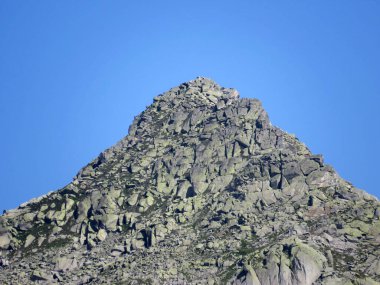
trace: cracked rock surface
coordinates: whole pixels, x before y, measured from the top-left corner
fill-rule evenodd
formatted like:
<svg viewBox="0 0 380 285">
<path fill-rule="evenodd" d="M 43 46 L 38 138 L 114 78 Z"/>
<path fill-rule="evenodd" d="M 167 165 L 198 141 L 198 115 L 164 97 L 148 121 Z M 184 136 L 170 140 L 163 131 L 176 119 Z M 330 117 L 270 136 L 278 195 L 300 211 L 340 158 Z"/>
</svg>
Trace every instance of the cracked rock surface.
<svg viewBox="0 0 380 285">
<path fill-rule="evenodd" d="M 232 284 L 239 285 L 380 284 L 380 204 L 377 199 L 342 179 L 331 166 L 325 164 L 321 155 L 312 154 L 307 147 L 295 137 L 271 125 L 267 114 L 257 99 L 240 98 L 237 90 L 221 87 L 210 79 L 199 77 L 154 98 L 154 102 L 142 113 L 135 118 L 127 136 L 114 146 L 106 150 L 81 170 L 70 184 L 61 189 L 30 201 L 0 215 L 0 284 Z"/>
</svg>

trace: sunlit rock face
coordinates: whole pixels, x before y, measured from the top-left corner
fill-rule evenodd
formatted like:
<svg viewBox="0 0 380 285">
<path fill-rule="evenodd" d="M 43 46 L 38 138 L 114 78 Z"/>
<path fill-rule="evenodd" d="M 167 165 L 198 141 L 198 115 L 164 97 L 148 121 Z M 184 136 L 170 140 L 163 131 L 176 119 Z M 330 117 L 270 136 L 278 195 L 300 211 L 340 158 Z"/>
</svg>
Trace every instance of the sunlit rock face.
<svg viewBox="0 0 380 285">
<path fill-rule="evenodd" d="M 354 187 L 339 177 L 332 167 L 325 164 L 321 155 L 312 154 L 297 138 L 271 125 L 267 114 L 257 99 L 240 98 L 236 90 L 222 87 L 210 79 L 199 77 L 154 98 L 153 103 L 135 119 L 129 130 L 129 134 L 116 145 L 106 150 L 79 172 L 72 182 L 62 189 L 32 200 L 16 209 L 5 212 L 0 218 L 0 284 L 248 284 L 301 284 L 380 284 L 380 205 L 377 199 Z"/>
</svg>

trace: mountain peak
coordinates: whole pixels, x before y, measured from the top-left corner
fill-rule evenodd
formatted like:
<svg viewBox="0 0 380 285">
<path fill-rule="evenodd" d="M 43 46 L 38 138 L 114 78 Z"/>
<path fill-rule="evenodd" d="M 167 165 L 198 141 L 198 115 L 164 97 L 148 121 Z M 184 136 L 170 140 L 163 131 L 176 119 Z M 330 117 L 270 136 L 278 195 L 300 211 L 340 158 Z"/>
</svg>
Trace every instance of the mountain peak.
<svg viewBox="0 0 380 285">
<path fill-rule="evenodd" d="M 220 100 L 220 104 L 224 104 L 221 101 L 227 102 L 229 100 L 235 100 L 239 98 L 239 94 L 237 90 L 232 88 L 225 88 L 221 86 L 211 79 L 203 77 L 196 77 L 195 79 L 191 80 L 171 89 L 163 94 L 159 96 L 155 97 L 155 101 L 166 100 L 178 100 L 177 96 L 184 98 L 179 99 L 188 99 L 197 101 L 201 103 L 205 103 L 211 105 L 216 105 Z"/>
<path fill-rule="evenodd" d="M 189 85 L 202 86 L 206 85 L 211 86 L 215 85 L 219 87 L 220 89 L 220 87 L 213 79 L 205 77 L 199 76 L 194 79 L 187 82 Z"/>
<path fill-rule="evenodd" d="M 317 285 L 328 284 L 380 284 L 380 204 L 378 200 L 343 180 L 332 167 L 325 164 L 321 155 L 314 155 L 295 137 L 270 124 L 267 114 L 257 99 L 239 98 L 237 90 L 222 87 L 210 79 L 198 77 L 156 97 L 151 105 L 135 118 L 126 137 L 115 146 L 105 151 L 81 170 L 70 184 L 59 190 L 30 201 L 0 216 L 0 283 L 77 284 L 271 284 Z"/>
</svg>

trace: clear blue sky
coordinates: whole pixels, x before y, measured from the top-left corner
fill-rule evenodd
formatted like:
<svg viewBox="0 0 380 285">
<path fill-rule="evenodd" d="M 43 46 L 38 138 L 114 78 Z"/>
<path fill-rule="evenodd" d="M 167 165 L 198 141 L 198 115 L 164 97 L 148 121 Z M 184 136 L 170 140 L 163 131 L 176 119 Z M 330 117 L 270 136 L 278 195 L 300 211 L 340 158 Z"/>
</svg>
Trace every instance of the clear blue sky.
<svg viewBox="0 0 380 285">
<path fill-rule="evenodd" d="M 379 197 L 379 166 L 380 36 L 380 0 L 258 1 L 51 1 L 15 1 L 1 0 L 0 5 L 0 183 L 0 210 L 12 208 L 29 199 L 60 188 L 69 183 L 78 170 L 105 149 L 126 135 L 133 117 L 145 109 L 154 96 L 174 86 L 199 76 L 210 77 L 224 86 L 238 88 L 242 97 L 256 97 L 262 101 L 274 124 L 291 133 L 295 134 L 316 153 L 323 153 L 327 162 L 333 165 L 345 179 Z"/>
</svg>

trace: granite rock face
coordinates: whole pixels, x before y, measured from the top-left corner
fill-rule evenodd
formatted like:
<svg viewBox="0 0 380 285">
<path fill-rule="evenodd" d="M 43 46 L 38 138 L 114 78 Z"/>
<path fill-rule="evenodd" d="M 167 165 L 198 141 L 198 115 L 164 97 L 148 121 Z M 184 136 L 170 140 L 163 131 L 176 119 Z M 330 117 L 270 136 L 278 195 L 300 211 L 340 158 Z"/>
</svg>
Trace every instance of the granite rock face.
<svg viewBox="0 0 380 285">
<path fill-rule="evenodd" d="M 116 145 L 105 151 L 80 171 L 71 183 L 62 189 L 26 203 L 0 216 L 0 284 L 247 284 L 254 285 L 362 284 L 380 284 L 380 204 L 378 200 L 339 177 L 332 167 L 325 164 L 321 155 L 314 155 L 297 138 L 271 125 L 267 114 L 258 100 L 240 98 L 237 90 L 221 87 L 211 80 L 199 77 L 154 98 L 153 104 L 135 118 L 128 135 Z"/>
</svg>

